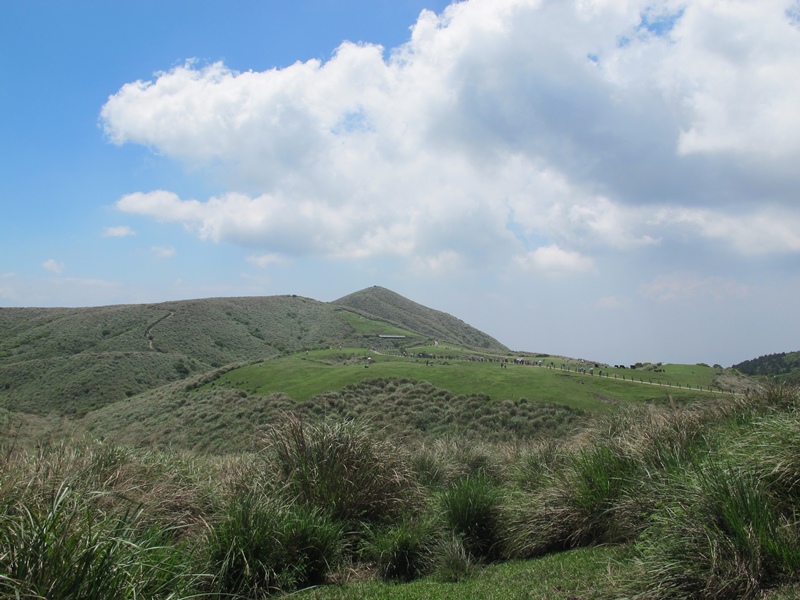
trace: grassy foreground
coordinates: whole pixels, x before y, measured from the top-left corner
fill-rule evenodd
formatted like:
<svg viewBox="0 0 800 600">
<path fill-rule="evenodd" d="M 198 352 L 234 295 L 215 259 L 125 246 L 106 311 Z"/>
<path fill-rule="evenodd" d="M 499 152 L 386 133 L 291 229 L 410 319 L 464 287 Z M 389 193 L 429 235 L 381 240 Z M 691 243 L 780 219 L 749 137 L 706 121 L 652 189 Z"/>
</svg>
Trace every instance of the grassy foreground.
<svg viewBox="0 0 800 600">
<path fill-rule="evenodd" d="M 729 598 L 790 597 L 800 583 L 800 411 L 797 389 L 775 386 L 761 393 L 681 407 L 640 406 L 613 412 L 569 441 L 483 443 L 457 438 L 408 445 L 356 421 L 289 419 L 262 434 L 257 452 L 218 456 L 135 450 L 106 444 L 57 444 L 30 451 L 15 448 L 5 436 L 0 453 L 0 598 L 258 598 L 300 590 L 305 597 L 446 598 Z"/>
<path fill-rule="evenodd" d="M 357 598 L 380 600 L 425 600 L 431 598 L 443 600 L 461 600 L 465 598 L 477 598 L 486 600 L 543 599 L 585 599 L 614 597 L 615 591 L 621 591 L 619 583 L 630 570 L 630 560 L 623 546 L 597 546 L 549 555 L 526 561 L 512 561 L 484 566 L 479 573 L 458 583 L 439 581 L 434 576 L 403 584 L 375 580 L 342 585 L 321 586 L 296 594 L 301 598 L 324 600 L 343 600 Z"/>
</svg>

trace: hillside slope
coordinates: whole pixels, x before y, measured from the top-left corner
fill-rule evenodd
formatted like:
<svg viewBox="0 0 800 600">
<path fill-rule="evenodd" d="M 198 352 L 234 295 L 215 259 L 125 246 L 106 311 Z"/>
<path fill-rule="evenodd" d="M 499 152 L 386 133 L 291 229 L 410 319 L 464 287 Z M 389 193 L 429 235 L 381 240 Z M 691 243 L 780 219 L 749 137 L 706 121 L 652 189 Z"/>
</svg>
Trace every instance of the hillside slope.
<svg viewBox="0 0 800 600">
<path fill-rule="evenodd" d="M 375 286 L 348 295 L 333 302 L 333 304 L 359 311 L 416 332 L 425 332 L 434 339 L 484 350 L 503 352 L 508 351 L 508 348 L 490 336 L 472 327 L 449 314 L 423 306 L 380 286 Z"/>
<path fill-rule="evenodd" d="M 232 363 L 259 360 L 284 353 L 338 345 L 365 347 L 380 345 L 377 334 L 397 332 L 396 323 L 418 339 L 442 339 L 490 349 L 505 348 L 490 337 L 448 315 L 424 307 L 386 290 L 369 302 L 354 293 L 354 307 L 348 307 L 347 302 L 328 303 L 296 296 L 217 298 L 138 305 L 125 305 L 85 308 L 0 308 L 0 409 L 38 414 L 58 413 L 76 416 L 196 373 L 200 373 Z"/>
</svg>

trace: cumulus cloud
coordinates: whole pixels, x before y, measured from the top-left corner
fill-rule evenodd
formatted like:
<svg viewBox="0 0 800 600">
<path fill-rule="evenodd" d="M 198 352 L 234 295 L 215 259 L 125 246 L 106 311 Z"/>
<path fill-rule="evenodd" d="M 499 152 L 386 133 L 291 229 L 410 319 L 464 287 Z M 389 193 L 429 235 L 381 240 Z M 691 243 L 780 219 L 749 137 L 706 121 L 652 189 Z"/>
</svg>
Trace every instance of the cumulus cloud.
<svg viewBox="0 0 800 600">
<path fill-rule="evenodd" d="M 238 244 L 271 255 L 358 258 L 389 255 L 406 259 L 411 267 L 435 272 L 512 261 L 519 269 L 553 273 L 588 273 L 595 267 L 594 254 L 698 240 L 722 241 L 727 252 L 768 254 L 800 252 L 800 214 L 796 205 L 800 150 L 800 30 L 785 0 L 609 1 L 467 0 L 450 5 L 441 15 L 422 11 L 407 43 L 385 54 L 378 45 L 343 43 L 328 62 L 314 60 L 260 72 L 236 72 L 221 64 L 192 61 L 122 87 L 102 108 L 101 119 L 107 138 L 116 144 L 135 143 L 190 165 L 211 165 L 223 171 L 233 190 L 205 199 L 182 198 L 179 190 L 143 190 L 117 200 L 118 210 L 182 225 L 206 240 Z"/>
<path fill-rule="evenodd" d="M 65 267 L 63 262 L 60 263 L 53 259 L 52 258 L 45 261 L 41 264 L 42 268 L 55 274 L 60 274 L 64 271 Z"/>
<path fill-rule="evenodd" d="M 742 214 L 730 211 L 691 208 L 667 207 L 653 212 L 652 221 L 663 225 L 685 230 L 705 238 L 722 242 L 730 246 L 743 255 L 761 255 L 777 253 L 793 253 L 800 252 L 800 213 L 789 207 L 773 206 L 766 205 Z"/>
<path fill-rule="evenodd" d="M 103 237 L 124 237 L 133 236 L 137 234 L 131 227 L 127 226 L 112 226 L 106 228 L 103 233 Z"/>
</svg>

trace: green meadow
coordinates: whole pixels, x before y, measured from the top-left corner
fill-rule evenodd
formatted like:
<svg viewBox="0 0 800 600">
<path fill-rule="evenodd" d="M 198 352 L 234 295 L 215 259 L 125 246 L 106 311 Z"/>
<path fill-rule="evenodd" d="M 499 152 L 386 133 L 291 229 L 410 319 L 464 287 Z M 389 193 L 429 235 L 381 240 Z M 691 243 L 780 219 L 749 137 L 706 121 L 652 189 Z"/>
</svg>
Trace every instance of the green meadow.
<svg viewBox="0 0 800 600">
<path fill-rule="evenodd" d="M 549 356 L 526 357 L 534 361 L 542 360 L 542 366 L 514 364 L 515 356 L 481 355 L 484 359 L 510 360 L 506 363 L 468 360 L 479 355 L 462 348 L 427 346 L 407 349 L 409 357 L 354 348 L 305 352 L 251 364 L 226 373 L 205 387 L 228 386 L 259 395 L 283 393 L 298 401 L 303 401 L 327 391 L 334 391 L 371 379 L 408 379 L 427 382 L 457 395 L 481 393 L 496 401 L 521 399 L 562 404 L 591 412 L 606 410 L 615 403 L 652 402 L 685 403 L 695 399 L 709 396 L 709 387 L 720 392 L 714 381 L 720 371 L 708 366 L 664 365 L 658 372 L 629 369 L 600 369 L 588 364 Z M 417 357 L 419 353 L 436 356 L 432 358 Z M 576 371 L 581 365 L 587 370 L 584 374 Z"/>
</svg>

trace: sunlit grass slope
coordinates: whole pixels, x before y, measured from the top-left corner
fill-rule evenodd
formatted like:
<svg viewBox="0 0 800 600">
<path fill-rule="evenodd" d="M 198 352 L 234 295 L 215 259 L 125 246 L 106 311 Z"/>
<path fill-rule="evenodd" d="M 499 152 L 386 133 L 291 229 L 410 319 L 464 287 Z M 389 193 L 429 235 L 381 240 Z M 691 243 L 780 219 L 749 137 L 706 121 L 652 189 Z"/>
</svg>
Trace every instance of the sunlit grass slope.
<svg viewBox="0 0 800 600">
<path fill-rule="evenodd" d="M 545 357 L 541 366 L 469 360 L 477 355 L 456 348 L 422 348 L 423 355 L 433 351 L 438 358 L 419 357 L 415 348 L 408 357 L 373 353 L 359 349 L 308 352 L 253 364 L 229 372 L 206 386 L 230 386 L 253 394 L 264 395 L 281 392 L 301 401 L 329 390 L 336 390 L 368 379 L 381 378 L 402 378 L 424 381 L 455 394 L 483 393 L 493 400 L 527 400 L 559 403 L 583 410 L 600 411 L 614 403 L 654 401 L 685 402 L 699 396 L 698 387 L 706 389 L 713 384 L 717 372 L 711 367 L 669 365 L 660 373 L 641 373 L 630 370 L 611 370 L 608 376 L 599 376 L 599 369 L 592 375 L 575 372 L 576 363 L 570 363 L 562 369 L 563 359 L 556 357 Z M 669 388 L 657 385 L 645 385 L 639 381 L 680 384 L 684 388 Z M 690 384 L 694 389 L 686 389 Z"/>
</svg>

